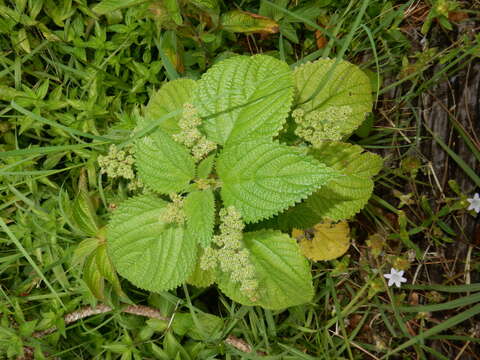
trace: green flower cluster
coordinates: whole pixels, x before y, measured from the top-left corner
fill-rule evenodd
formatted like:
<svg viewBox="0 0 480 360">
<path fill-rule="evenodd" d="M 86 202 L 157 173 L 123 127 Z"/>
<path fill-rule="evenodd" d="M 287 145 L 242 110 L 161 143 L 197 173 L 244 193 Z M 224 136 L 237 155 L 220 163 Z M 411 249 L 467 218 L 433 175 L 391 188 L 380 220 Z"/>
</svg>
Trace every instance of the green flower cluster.
<svg viewBox="0 0 480 360">
<path fill-rule="evenodd" d="M 176 141 L 184 145 L 191 150 L 192 156 L 198 161 L 204 158 L 207 154 L 216 149 L 216 144 L 205 137 L 198 128 L 201 124 L 202 120 L 198 115 L 197 111 L 191 103 L 184 104 L 182 117 L 178 124 L 181 129 L 180 133 L 173 136 Z"/>
<path fill-rule="evenodd" d="M 102 174 L 106 173 L 109 178 L 113 178 L 122 177 L 126 179 L 131 180 L 135 178 L 135 175 L 133 169 L 134 158 L 131 154 L 130 150 L 119 150 L 116 145 L 112 144 L 109 148 L 109 151 L 107 155 L 98 157 L 98 162 L 101 168 L 101 172 Z"/>
<path fill-rule="evenodd" d="M 173 193 L 169 195 L 172 202 L 167 205 L 165 209 L 160 216 L 160 221 L 167 223 L 173 223 L 177 224 L 182 225 L 186 222 L 186 216 L 183 208 L 184 204 L 184 200 L 182 196 L 177 194 Z"/>
<path fill-rule="evenodd" d="M 140 190 L 144 188 L 144 185 L 140 178 L 134 178 L 136 179 L 132 179 L 127 186 L 128 190 L 131 191 L 136 191 Z"/>
<path fill-rule="evenodd" d="M 255 277 L 255 269 L 249 258 L 249 252 L 242 247 L 242 233 L 245 226 L 238 211 L 232 206 L 221 209 L 219 213 L 221 222 L 220 227 L 220 234 L 213 237 L 213 242 L 217 248 L 206 248 L 200 261 L 200 267 L 204 270 L 214 269 L 218 264 L 222 272 L 229 273 L 232 281 L 241 283 L 240 290 L 253 301 L 255 301 L 258 288 L 258 282 Z"/>
<path fill-rule="evenodd" d="M 197 185 L 198 189 L 203 190 L 211 189 L 215 190 L 220 188 L 222 184 L 220 180 L 212 178 L 207 178 L 209 179 L 201 179 L 195 180 L 195 184 Z"/>
<path fill-rule="evenodd" d="M 352 111 L 351 107 L 347 106 L 337 106 L 335 107 L 328 107 L 322 110 L 315 110 L 305 114 L 304 109 L 297 109 L 292 112 L 292 116 L 297 124 L 295 134 L 300 137 L 309 142 L 314 146 L 319 146 L 324 140 L 341 140 L 343 135 L 340 128 L 337 124 L 341 124 L 348 121 L 348 117 L 351 115 Z"/>
</svg>

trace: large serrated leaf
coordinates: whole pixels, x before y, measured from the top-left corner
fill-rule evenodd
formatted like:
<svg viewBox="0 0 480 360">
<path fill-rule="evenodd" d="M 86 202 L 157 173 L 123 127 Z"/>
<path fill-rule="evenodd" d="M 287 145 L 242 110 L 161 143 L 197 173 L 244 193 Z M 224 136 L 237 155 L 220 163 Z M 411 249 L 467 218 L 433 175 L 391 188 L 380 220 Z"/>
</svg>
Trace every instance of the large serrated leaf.
<svg viewBox="0 0 480 360">
<path fill-rule="evenodd" d="M 143 182 L 152 189 L 160 193 L 167 194 L 184 190 L 195 176 L 195 161 L 186 148 L 182 145 L 176 142 L 166 133 L 159 129 L 152 134 L 137 141 L 135 154 L 138 171 Z"/>
<path fill-rule="evenodd" d="M 217 171 L 222 183 L 221 195 L 226 206 L 235 206 L 242 216 L 245 222 L 255 222 L 267 218 L 280 212 L 307 197 L 318 188 L 337 176 L 336 172 L 295 148 L 264 140 L 257 140 L 226 147 L 220 155 L 217 164 Z"/>
<path fill-rule="evenodd" d="M 354 215 L 362 209 L 368 201 L 372 193 L 374 184 L 371 177 L 378 173 L 382 167 L 383 161 L 379 156 L 372 153 L 364 152 L 360 146 L 339 142 L 326 142 L 318 148 L 311 150 L 311 155 L 320 161 L 335 169 L 345 176 L 336 178 L 320 189 L 306 200 L 306 204 L 317 214 L 322 218 L 328 218 L 335 221 L 349 218 Z"/>
<path fill-rule="evenodd" d="M 107 235 L 108 252 L 115 267 L 119 273 L 140 288 L 158 292 L 168 290 L 178 286 L 186 280 L 195 266 L 195 259 L 197 252 L 197 245 L 194 237 L 189 237 L 183 227 L 162 222 L 160 218 L 167 203 L 160 199 L 145 195 L 130 199 L 121 204 L 114 213 L 108 226 Z"/>
<path fill-rule="evenodd" d="M 367 113 L 371 111 L 372 106 L 371 83 L 367 75 L 356 66 L 346 61 L 339 61 L 337 64 L 335 59 L 321 59 L 311 63 L 307 63 L 296 68 L 294 72 L 294 79 L 296 91 L 295 105 L 304 110 L 307 114 L 313 111 L 321 111 L 331 108 L 349 107 L 351 112 L 343 121 L 335 123 L 338 128 L 338 132 L 343 136 L 351 134 L 363 121 Z"/>
<path fill-rule="evenodd" d="M 184 209 L 187 220 L 187 231 L 193 236 L 197 238 L 197 242 L 203 247 L 209 246 L 212 238 L 215 219 L 215 199 L 212 190 L 208 190 L 191 192 L 185 199 L 184 204 Z"/>
<path fill-rule="evenodd" d="M 178 79 L 164 84 L 151 98 L 145 110 L 146 120 L 149 121 L 153 121 L 171 113 L 182 110 L 185 103 L 191 102 L 193 90 L 195 89 L 197 83 L 195 80 L 187 79 Z M 166 119 L 159 124 L 159 127 L 169 134 L 176 134 L 180 132 L 178 122 L 182 115 L 180 112 L 179 114 L 173 117 Z"/>
<path fill-rule="evenodd" d="M 271 138 L 276 135 L 283 126 L 291 106 L 293 95 L 293 80 L 291 71 L 286 63 L 265 55 L 248 56 L 236 56 L 223 61 L 215 65 L 203 75 L 194 92 L 194 103 L 204 120 L 203 128 L 209 139 L 223 146 L 227 141 L 234 142 L 255 137 Z"/>
<path fill-rule="evenodd" d="M 309 263 L 304 256 L 300 254 L 297 242 L 286 234 L 276 231 L 265 230 L 244 234 L 244 244 L 249 253 L 249 258 L 255 268 L 256 278 L 259 283 L 257 301 L 253 302 L 240 291 L 240 282 L 232 282 L 228 274 L 221 274 L 217 282 L 221 290 L 233 300 L 245 305 L 258 305 L 268 309 L 281 309 L 305 303 L 311 300 L 314 293 Z"/>
</svg>

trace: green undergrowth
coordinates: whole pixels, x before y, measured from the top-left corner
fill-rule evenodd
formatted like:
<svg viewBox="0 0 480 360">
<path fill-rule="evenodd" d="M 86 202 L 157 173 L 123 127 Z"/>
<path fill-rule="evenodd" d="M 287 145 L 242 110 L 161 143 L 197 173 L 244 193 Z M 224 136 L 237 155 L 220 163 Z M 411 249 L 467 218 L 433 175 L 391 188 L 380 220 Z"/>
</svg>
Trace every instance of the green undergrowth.
<svg viewBox="0 0 480 360">
<path fill-rule="evenodd" d="M 453 259 L 446 251 L 470 236 L 463 233 L 459 218 L 476 214 L 466 210 L 473 193 L 463 193 L 454 181 L 441 190 L 443 197 L 437 198 L 438 182 L 428 159 L 421 155 L 420 145 L 432 139 L 477 187 L 480 180 L 471 164 L 454 152 L 452 143 L 422 125 L 421 98 L 443 80 L 461 73 L 480 55 L 479 36 L 464 29 L 468 20 L 478 24 L 478 9 L 460 1 L 412 1 L 246 0 L 233 2 L 212 0 L 174 1 L 0 0 L 0 358 L 123 359 L 444 359 L 474 355 L 478 349 L 480 301 L 478 243 L 468 243 L 465 259 Z M 312 262 L 313 299 L 305 304 L 275 311 L 233 302 L 214 287 L 199 288 L 188 285 L 157 293 L 141 290 L 117 274 L 106 248 L 106 226 L 114 211 L 145 184 L 132 180 L 131 165 L 135 142 L 156 128 L 155 122 L 148 123 L 140 132 L 133 131 L 150 98 L 167 82 L 182 78 L 196 80 L 213 65 L 238 54 L 251 55 L 260 53 L 285 61 L 291 69 L 321 58 L 344 59 L 360 67 L 368 76 L 373 91 L 374 109 L 354 134 L 345 140 L 383 156 L 386 163 L 375 179 L 374 193 L 364 210 L 350 220 L 351 249 L 343 256 L 333 261 Z M 106 303 L 115 310 L 73 322 L 64 320 L 64 314 Z M 451 116 L 453 134 L 466 144 L 478 162 L 480 151 L 474 137 Z M 157 308 L 164 319 L 150 318 L 120 311 L 133 304 Z M 400 288 L 388 287 L 383 276 L 392 268 L 404 270 L 408 282 Z M 228 340 L 231 335 L 250 345 L 249 352 Z M 180 115 L 163 108 L 174 126 Z M 119 160 L 114 167 L 105 167 L 110 155 Z M 54 327 L 56 331 L 38 336 L 39 332 Z M 204 278 L 190 280 L 210 283 Z"/>
</svg>

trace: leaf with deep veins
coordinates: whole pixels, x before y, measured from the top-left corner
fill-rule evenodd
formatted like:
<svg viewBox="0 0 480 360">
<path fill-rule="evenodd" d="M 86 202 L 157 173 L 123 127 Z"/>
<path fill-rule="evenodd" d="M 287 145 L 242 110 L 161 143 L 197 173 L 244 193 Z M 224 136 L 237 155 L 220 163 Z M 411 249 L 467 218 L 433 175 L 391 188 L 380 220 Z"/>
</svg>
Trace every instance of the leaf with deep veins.
<svg viewBox="0 0 480 360">
<path fill-rule="evenodd" d="M 287 117 L 293 98 L 293 80 L 291 71 L 286 63 L 269 56 L 262 55 L 248 56 L 236 56 L 216 64 L 203 75 L 194 91 L 194 104 L 204 119 L 203 129 L 210 140 L 222 145 L 226 144 L 227 140 L 231 143 L 256 138 L 273 138 L 281 129 Z"/>
<path fill-rule="evenodd" d="M 190 193 L 186 198 L 184 204 L 184 209 L 187 220 L 187 229 L 191 235 L 196 237 L 199 244 L 203 247 L 207 247 L 212 239 L 215 220 L 215 199 L 212 190 L 208 189 L 203 191 L 195 191 Z"/>
<path fill-rule="evenodd" d="M 249 253 L 249 257 L 255 269 L 256 279 L 259 285 L 256 302 L 249 299 L 240 289 L 240 283 L 231 281 L 229 274 L 221 274 L 217 281 L 220 288 L 224 293 L 235 301 L 245 305 L 258 305 L 268 309 L 283 309 L 288 307 L 302 304 L 310 301 L 314 293 L 309 262 L 300 254 L 297 242 L 289 236 L 278 231 L 263 230 L 257 232 L 245 233 L 243 241 L 245 246 Z"/>
<path fill-rule="evenodd" d="M 294 79 L 296 91 L 295 107 L 302 109 L 308 114 L 314 112 L 322 112 L 327 118 L 322 120 L 332 123 L 326 126 L 334 125 L 339 139 L 344 136 L 349 135 L 363 122 L 367 113 L 371 111 L 372 105 L 371 85 L 368 76 L 356 66 L 346 61 L 339 61 L 337 64 L 335 59 L 321 59 L 314 62 L 303 64 L 294 70 Z M 335 118 L 335 114 L 342 109 L 348 110 L 347 115 Z M 334 116 L 330 120 L 329 116 Z"/>
<path fill-rule="evenodd" d="M 157 292 L 169 290 L 182 284 L 192 272 L 195 265 L 195 258 L 197 254 L 197 244 L 195 238 L 188 235 L 184 228 L 178 225 L 167 224 L 161 221 L 161 216 L 167 204 L 166 202 L 151 195 L 144 195 L 129 199 L 120 205 L 113 215 L 107 230 L 107 245 L 109 254 L 119 274 L 126 278 L 138 287 Z"/>
<path fill-rule="evenodd" d="M 137 168 L 142 181 L 150 188 L 160 193 L 167 194 L 184 190 L 195 176 L 195 161 L 186 148 L 182 145 L 174 141 L 171 136 L 158 129 L 152 134 L 137 141 L 135 155 Z"/>
<path fill-rule="evenodd" d="M 328 218 L 335 221 L 343 219 L 348 219 L 360 211 L 368 201 L 372 193 L 374 184 L 371 178 L 379 172 L 383 164 L 382 158 L 375 154 L 363 151 L 360 146 L 339 142 L 327 142 L 315 149 L 311 149 L 310 154 L 320 161 L 325 163 L 344 175 L 333 180 L 310 196 L 306 201 L 307 206 L 316 214 L 321 218 Z"/>
<path fill-rule="evenodd" d="M 194 80 L 188 79 L 178 79 L 164 84 L 151 98 L 145 109 L 146 121 L 154 121 L 174 112 L 177 112 L 183 110 L 183 104 L 191 102 L 193 91 L 198 83 Z M 178 121 L 182 116 L 182 111 L 180 113 L 163 121 L 159 125 L 159 127 L 170 135 L 179 133 L 181 129 L 178 125 Z"/>
<path fill-rule="evenodd" d="M 234 206 L 241 214 L 244 222 L 255 222 L 272 216 L 291 206 L 310 195 L 314 191 L 338 175 L 335 171 L 297 149 L 266 140 L 255 140 L 231 146 L 227 146 L 220 155 L 217 164 L 218 174 L 222 182 L 221 196 L 226 206 Z"/>
</svg>

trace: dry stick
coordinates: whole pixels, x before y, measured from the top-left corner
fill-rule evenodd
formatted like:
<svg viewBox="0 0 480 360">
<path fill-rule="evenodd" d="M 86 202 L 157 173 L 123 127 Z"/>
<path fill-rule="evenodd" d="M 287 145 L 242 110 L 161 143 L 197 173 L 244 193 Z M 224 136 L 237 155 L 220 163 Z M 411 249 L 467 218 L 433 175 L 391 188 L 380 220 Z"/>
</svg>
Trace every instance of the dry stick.
<svg viewBox="0 0 480 360">
<path fill-rule="evenodd" d="M 225 343 L 226 343 L 230 345 L 243 352 L 249 353 L 253 351 L 251 346 L 246 342 L 245 341 L 230 335 L 225 339 Z"/>
<path fill-rule="evenodd" d="M 64 316 L 64 320 L 66 324 L 70 324 L 75 322 L 79 320 L 90 316 L 109 312 L 114 310 L 109 306 L 104 304 L 100 304 L 95 307 L 87 306 L 68 314 Z M 161 319 L 159 320 L 169 321 L 169 318 L 162 316 L 158 310 L 149 307 L 138 305 L 131 305 L 126 307 L 121 310 L 123 312 L 137 315 L 152 318 Z M 32 337 L 39 338 L 52 333 L 58 329 L 55 327 L 51 327 L 51 328 L 33 333 Z"/>
<path fill-rule="evenodd" d="M 464 352 L 465 352 L 466 348 L 470 345 L 470 341 L 467 341 L 463 347 L 461 349 L 457 356 L 456 356 L 454 360 L 459 360 Z"/>
<path fill-rule="evenodd" d="M 104 304 L 101 304 L 94 307 L 89 306 L 83 307 L 75 311 L 64 316 L 64 320 L 66 324 L 70 324 L 93 315 L 103 314 L 115 310 L 109 306 Z M 158 319 L 168 322 L 172 319 L 171 318 L 162 316 L 158 310 L 147 306 L 139 305 L 129 305 L 119 310 L 122 312 L 150 318 Z M 230 334 L 225 340 L 225 343 L 230 345 L 240 351 L 247 353 L 253 352 L 252 347 L 246 342 Z M 34 332 L 32 336 L 36 338 L 40 338 L 56 331 L 57 327 L 52 327 L 45 330 Z M 266 353 L 261 352 L 257 352 L 257 355 L 263 356 Z"/>
</svg>

